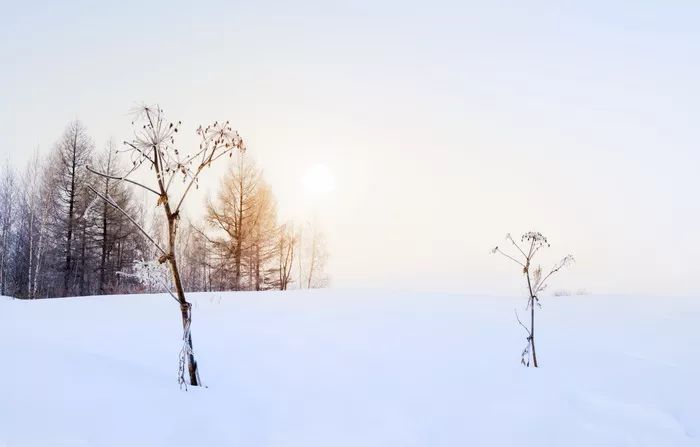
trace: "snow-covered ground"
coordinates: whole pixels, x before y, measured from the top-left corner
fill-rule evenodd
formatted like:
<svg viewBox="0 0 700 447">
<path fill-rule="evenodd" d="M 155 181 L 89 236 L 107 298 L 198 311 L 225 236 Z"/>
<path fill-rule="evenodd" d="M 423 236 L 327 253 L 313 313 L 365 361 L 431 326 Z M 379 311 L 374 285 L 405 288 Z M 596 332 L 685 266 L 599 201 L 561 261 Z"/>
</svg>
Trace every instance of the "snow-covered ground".
<svg viewBox="0 0 700 447">
<path fill-rule="evenodd" d="M 515 446 L 700 446 L 700 299 L 590 296 L 545 298 L 537 326 L 539 370 L 519 366 L 519 354 L 525 343 L 523 331 L 516 323 L 513 310 L 524 305 L 524 298 L 511 298 L 314 291 L 310 292 L 194 294 L 193 337 L 205 389 L 179 390 L 176 380 L 180 327 L 178 308 L 168 297 L 153 295 L 78 298 L 32 301 L 0 300 L 0 446 L 277 446 L 282 447 Z"/>
</svg>

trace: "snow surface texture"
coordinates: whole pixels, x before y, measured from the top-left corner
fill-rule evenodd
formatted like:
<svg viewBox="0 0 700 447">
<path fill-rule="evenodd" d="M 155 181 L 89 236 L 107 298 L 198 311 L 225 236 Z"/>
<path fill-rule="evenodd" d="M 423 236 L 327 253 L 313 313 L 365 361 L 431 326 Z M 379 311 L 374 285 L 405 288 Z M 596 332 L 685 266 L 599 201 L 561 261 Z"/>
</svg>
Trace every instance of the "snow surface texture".
<svg viewBox="0 0 700 447">
<path fill-rule="evenodd" d="M 689 298 L 611 297 L 585 296 L 544 299 L 536 331 L 540 369 L 527 369 L 519 365 L 525 332 L 516 323 L 513 307 L 523 308 L 525 298 L 509 298 L 314 291 L 310 292 L 193 294 L 193 341 L 206 389 L 179 390 L 176 375 L 181 332 L 179 311 L 172 299 L 161 294 L 26 301 L 0 300 L 2 364 L 0 368 L 0 446 L 278 446 L 282 447 L 447 446 L 700 446 L 700 400 L 697 393 L 700 374 L 700 300 Z"/>
</svg>

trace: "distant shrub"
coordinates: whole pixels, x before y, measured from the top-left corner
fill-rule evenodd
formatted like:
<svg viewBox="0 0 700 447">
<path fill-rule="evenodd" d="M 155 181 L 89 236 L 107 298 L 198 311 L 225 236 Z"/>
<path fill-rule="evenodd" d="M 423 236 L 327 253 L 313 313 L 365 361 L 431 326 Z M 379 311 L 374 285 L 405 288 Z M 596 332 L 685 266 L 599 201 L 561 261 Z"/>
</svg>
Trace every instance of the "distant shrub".
<svg viewBox="0 0 700 447">
<path fill-rule="evenodd" d="M 557 297 L 576 296 L 586 296 L 590 295 L 590 293 L 587 289 L 583 288 L 578 288 L 580 289 L 576 289 L 573 293 L 571 290 L 567 289 L 558 289 L 553 292 L 553 296 Z"/>
</svg>

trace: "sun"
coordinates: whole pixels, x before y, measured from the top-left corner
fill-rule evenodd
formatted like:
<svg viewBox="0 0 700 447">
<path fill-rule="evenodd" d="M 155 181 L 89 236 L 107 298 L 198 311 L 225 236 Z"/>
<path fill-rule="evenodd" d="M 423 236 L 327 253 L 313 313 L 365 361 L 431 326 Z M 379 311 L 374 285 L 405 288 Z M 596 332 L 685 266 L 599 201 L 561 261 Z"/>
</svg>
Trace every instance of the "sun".
<svg viewBox="0 0 700 447">
<path fill-rule="evenodd" d="M 335 190 L 336 182 L 335 176 L 329 168 L 323 164 L 317 163 L 310 166 L 306 171 L 302 179 L 303 186 L 305 191 L 309 196 L 316 197 L 324 197 L 330 195 Z"/>
</svg>

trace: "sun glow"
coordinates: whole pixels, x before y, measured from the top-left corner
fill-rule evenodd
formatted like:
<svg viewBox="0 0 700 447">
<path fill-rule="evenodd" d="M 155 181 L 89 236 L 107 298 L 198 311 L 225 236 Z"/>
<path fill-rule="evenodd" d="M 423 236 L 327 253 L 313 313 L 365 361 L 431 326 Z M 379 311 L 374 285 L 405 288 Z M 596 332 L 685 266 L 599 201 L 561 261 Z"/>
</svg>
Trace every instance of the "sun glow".
<svg viewBox="0 0 700 447">
<path fill-rule="evenodd" d="M 327 166 L 319 163 L 309 166 L 302 179 L 305 192 L 310 196 L 315 197 L 324 197 L 330 195 L 335 190 L 336 182 L 335 176 Z"/>
</svg>

